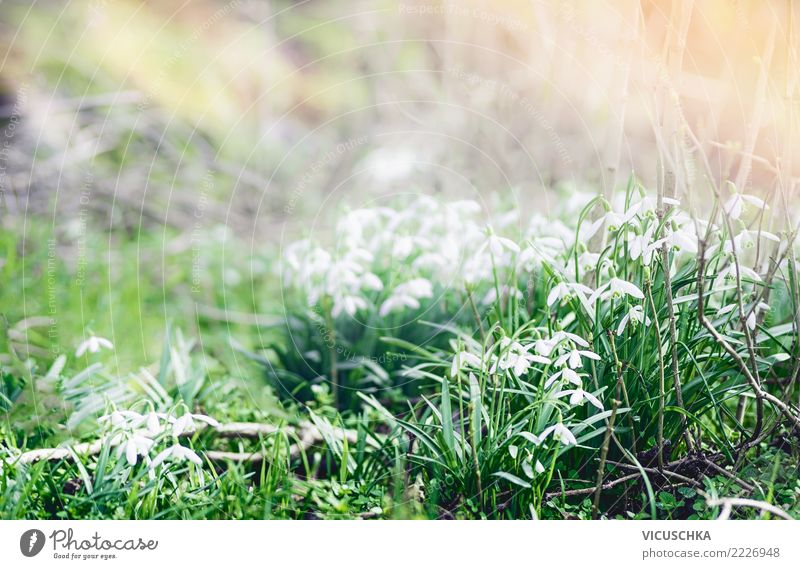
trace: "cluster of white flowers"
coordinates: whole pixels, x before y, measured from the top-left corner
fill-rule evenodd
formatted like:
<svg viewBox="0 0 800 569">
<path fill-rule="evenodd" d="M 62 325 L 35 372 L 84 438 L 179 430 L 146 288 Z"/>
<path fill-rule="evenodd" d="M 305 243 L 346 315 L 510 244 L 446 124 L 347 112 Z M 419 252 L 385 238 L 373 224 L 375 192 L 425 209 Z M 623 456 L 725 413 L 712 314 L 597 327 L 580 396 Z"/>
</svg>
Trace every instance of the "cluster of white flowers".
<svg viewBox="0 0 800 569">
<path fill-rule="evenodd" d="M 776 234 L 753 229 L 755 216 L 767 207 L 760 199 L 735 192 L 722 206 L 726 224 L 694 218 L 682 209 L 678 200 L 663 199 L 664 211 L 658 212 L 656 199 L 635 193 L 618 196 L 612 204 L 587 194 L 575 193 L 557 219 L 536 212 L 524 228 L 514 213 L 480 220 L 481 206 L 471 200 L 444 204 L 423 196 L 404 209 L 381 208 L 356 210 L 343 217 L 337 229 L 335 254 L 305 241 L 292 245 L 286 252 L 284 270 L 287 283 L 304 291 L 311 306 L 329 297 L 334 316 L 371 309 L 384 318 L 395 312 L 420 309 L 422 300 L 452 291 L 478 291 L 485 304 L 508 298 L 525 298 L 520 283 L 527 281 L 530 290 L 545 287 L 546 308 L 555 318 L 555 330 L 525 327 L 519 335 L 501 328 L 499 341 L 491 341 L 486 353 L 479 343 L 455 346 L 450 374 L 509 374 L 517 379 L 530 378 L 534 371 L 542 374 L 541 388 L 567 411 L 587 403 L 603 411 L 600 391 L 590 392 L 585 384 L 587 362 L 611 356 L 594 352 L 585 337 L 567 331 L 573 323 L 602 321 L 623 339 L 642 325 L 650 327 L 652 314 L 648 298 L 648 286 L 657 287 L 652 279 L 664 248 L 670 253 L 669 273 L 673 276 L 699 253 L 702 237 L 706 235 L 706 275 L 714 279 L 704 305 L 726 321 L 725 326 L 756 329 L 759 317 L 771 308 L 759 298 L 770 254 L 755 254 L 761 244 L 772 243 L 785 250 L 786 245 Z M 565 445 L 577 444 L 570 425 L 560 419 L 529 439 L 539 445 L 549 436 Z M 595 212 L 602 206 L 604 214 L 590 218 L 588 206 L 593 199 Z M 744 316 L 734 295 L 746 304 Z M 676 306 L 692 297 L 674 299 Z M 741 289 L 731 285 L 733 280 L 741 281 Z"/>
<path fill-rule="evenodd" d="M 476 202 L 467 200 L 443 203 L 423 195 L 401 210 L 384 207 L 354 210 L 344 215 L 336 227 L 335 247 L 327 249 L 307 239 L 293 243 L 286 248 L 283 258 L 282 271 L 285 285 L 304 291 L 309 306 L 316 306 L 328 298 L 334 318 L 344 313 L 352 317 L 360 311 L 374 308 L 382 318 L 397 312 L 420 309 L 422 299 L 433 299 L 436 291 L 478 289 L 484 304 L 494 302 L 498 291 L 493 278 L 541 267 L 542 261 L 555 262 L 575 240 L 574 231 L 561 222 L 549 219 L 544 215 L 535 215 L 525 231 L 520 231 L 515 214 L 507 214 L 491 218 L 481 218 L 482 207 Z M 500 294 L 522 294 L 513 286 L 501 285 Z M 501 236 L 501 231 L 516 238 Z"/>
<path fill-rule="evenodd" d="M 182 435 L 193 433 L 201 423 L 215 427 L 220 425 L 217 421 L 209 416 L 187 412 L 180 416 L 152 411 L 143 414 L 129 410 L 116 410 L 97 419 L 109 432 L 107 440 L 111 446 L 115 448 L 118 458 L 124 455 L 129 465 L 134 466 L 139 462 L 139 456 L 152 471 L 166 461 L 187 461 L 198 466 L 202 466 L 202 460 L 198 454 L 191 449 L 180 444 L 176 439 Z M 151 454 L 159 444 L 168 440 L 175 441 L 162 450 L 152 459 Z"/>
<path fill-rule="evenodd" d="M 781 238 L 769 232 L 750 229 L 743 217 L 747 205 L 762 210 L 767 206 L 757 198 L 736 193 L 723 206 L 734 234 L 703 220 L 696 220 L 681 210 L 678 200 L 664 199 L 665 206 L 670 210 L 664 218 L 657 215 L 655 199 L 646 197 L 626 204 L 616 203 L 604 215 L 577 228 L 569 228 L 560 221 L 550 222 L 535 215 L 520 245 L 491 235 L 485 247 L 493 256 L 495 270 L 515 266 L 519 273 L 533 271 L 546 264 L 553 279 L 545 302 L 564 328 L 581 316 L 592 323 L 598 315 L 603 318 L 611 317 L 616 335 L 623 337 L 639 325 L 651 326 L 645 288 L 618 275 L 631 275 L 636 282 L 645 282 L 652 273 L 652 265 L 664 247 L 672 253 L 669 273 L 674 276 L 682 264 L 696 257 L 699 250 L 699 236 L 708 232 L 710 246 L 706 251 L 706 259 L 715 259 L 707 274 L 716 278 L 707 294 L 707 306 L 717 311 L 717 318 L 728 317 L 725 326 L 756 329 L 758 317 L 771 308 L 759 299 L 759 287 L 764 285 L 765 266 L 758 266 L 758 259 L 747 255 L 762 241 L 782 244 Z M 588 375 L 583 369 L 587 361 L 602 359 L 583 337 L 563 330 L 548 334 L 547 330 L 525 327 L 520 337 L 504 337 L 491 343 L 486 354 L 478 343 L 455 349 L 450 371 L 452 378 L 464 369 L 470 373 L 508 373 L 517 378 L 528 377 L 533 369 L 541 373 L 542 387 L 548 396 L 568 403 L 566 410 L 588 403 L 600 410 L 604 408 L 598 392 L 589 392 L 584 384 Z M 550 436 L 564 445 L 577 444 L 570 425 L 559 420 L 536 434 L 528 433 L 528 440 L 539 446 Z M 737 288 L 729 283 L 737 278 L 741 281 L 746 314 L 740 319 Z M 587 197 L 582 203 L 574 204 L 579 211 L 591 198 Z M 577 211 L 568 218 L 578 219 Z M 769 256 L 762 253 L 761 263 Z M 685 302 L 690 296 L 673 302 Z M 515 290 L 506 295 L 521 293 Z"/>
</svg>

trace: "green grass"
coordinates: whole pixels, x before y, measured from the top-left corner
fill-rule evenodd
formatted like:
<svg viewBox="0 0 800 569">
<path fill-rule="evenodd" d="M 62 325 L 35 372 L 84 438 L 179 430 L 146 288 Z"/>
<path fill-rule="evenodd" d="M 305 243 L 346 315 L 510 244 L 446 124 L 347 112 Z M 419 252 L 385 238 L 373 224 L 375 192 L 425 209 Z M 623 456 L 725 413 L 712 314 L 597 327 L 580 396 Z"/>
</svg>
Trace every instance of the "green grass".
<svg viewBox="0 0 800 569">
<path fill-rule="evenodd" d="M 490 236 L 479 212 L 459 211 L 455 228 L 447 229 L 449 205 L 424 202 L 395 204 L 408 218 L 385 235 L 385 211 L 356 238 L 349 223 L 341 223 L 331 261 L 307 267 L 310 251 L 280 264 L 274 250 L 252 258 L 236 240 L 196 234 L 187 248 L 184 236 L 147 233 L 67 235 L 35 217 L 0 232 L 2 337 L 2 424 L 0 428 L 0 516 L 7 518 L 212 518 L 592 518 L 714 519 L 720 512 L 707 499 L 748 496 L 799 516 L 797 429 L 773 402 L 758 403 L 740 360 L 779 401 L 796 401 L 796 384 L 785 382 L 798 364 L 796 272 L 791 262 L 768 285 L 719 277 L 735 259 L 720 246 L 699 265 L 696 255 L 670 247 L 672 311 L 659 248 L 648 262 L 630 253 L 637 236 L 688 232 L 689 220 L 643 212 L 620 229 L 611 218 L 600 240 L 563 237 L 556 247 L 551 238 L 579 234 L 566 220 L 581 219 L 583 228 L 612 206 L 599 199 L 562 213 L 565 223 L 534 219 L 535 232 L 519 224 L 497 229 L 522 247 L 520 252 Z M 141 459 L 134 465 L 107 440 L 98 453 L 75 453 L 60 461 L 17 462 L 20 452 L 130 433 L 131 425 L 104 427 L 96 418 L 115 409 L 156 410 L 178 417 L 186 411 L 210 415 L 222 423 L 250 422 L 276 426 L 277 432 L 256 437 L 221 438 L 206 430 L 179 439 L 203 458 L 200 466 L 181 461 L 152 471 Z M 550 293 L 562 283 L 580 282 L 596 291 L 617 277 L 642 294 L 618 292 L 590 303 L 575 293 L 556 299 Z M 768 289 L 770 309 L 760 313 L 752 330 L 738 318 L 738 301 L 747 312 L 760 298 Z M 112 340 L 115 349 L 75 356 L 75 348 L 92 334 Z M 432 263 L 416 262 L 444 247 L 452 231 L 464 254 Z M 153 455 L 179 440 L 167 428 L 154 436 Z M 211 459 L 212 450 L 261 455 L 260 460 Z M 723 244 L 729 240 L 727 225 L 719 223 L 707 245 Z M 641 191 L 632 181 L 618 210 L 637 202 Z M 397 249 L 398 237 L 425 236 L 408 251 Z M 592 511 L 599 468 L 607 485 Z M 577 356 L 582 393 L 568 380 Z M 620 324 L 635 306 L 643 323 Z M 761 517 L 758 509 L 737 508 L 736 517 Z M 698 282 L 714 293 L 699 304 Z M 348 309 L 343 301 L 352 294 L 363 300 Z M 300 440 L 309 429 L 318 435 L 310 445 Z M 343 261 L 347 278 L 332 281 Z M 701 310 L 721 339 L 698 319 Z M 433 285 L 405 287 L 417 278 Z M 392 298 L 407 304 L 392 310 Z M 622 476 L 644 474 L 618 484 Z"/>
</svg>

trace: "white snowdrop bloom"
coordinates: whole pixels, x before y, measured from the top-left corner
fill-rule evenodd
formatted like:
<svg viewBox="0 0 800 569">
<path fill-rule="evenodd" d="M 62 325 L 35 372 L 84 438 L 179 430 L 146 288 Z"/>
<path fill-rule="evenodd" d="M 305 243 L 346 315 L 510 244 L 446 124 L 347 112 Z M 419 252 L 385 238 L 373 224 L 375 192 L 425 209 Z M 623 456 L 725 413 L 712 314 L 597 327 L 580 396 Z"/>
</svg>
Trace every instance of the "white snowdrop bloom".
<svg viewBox="0 0 800 569">
<path fill-rule="evenodd" d="M 308 265 L 308 257 L 310 256 L 312 248 L 309 240 L 305 239 L 296 241 L 288 245 L 284 251 L 282 257 L 282 262 L 280 268 L 283 275 L 283 281 L 288 286 L 295 284 L 302 284 L 303 281 L 299 279 L 300 272 Z"/>
<path fill-rule="evenodd" d="M 668 231 L 667 236 L 667 244 L 674 250 L 689 254 L 696 254 L 698 251 L 698 238 L 694 226 L 688 225 L 684 225 L 673 231 Z"/>
<path fill-rule="evenodd" d="M 595 232 L 604 222 L 610 231 L 614 232 L 624 227 L 634 219 L 638 214 L 652 212 L 655 208 L 655 200 L 652 198 L 645 198 L 640 201 L 631 205 L 623 212 L 616 211 L 613 209 L 597 220 L 592 224 L 590 230 Z M 665 203 L 670 202 L 670 205 L 677 205 L 679 202 L 665 198 Z"/>
<path fill-rule="evenodd" d="M 366 309 L 368 305 L 367 301 L 363 298 L 356 295 L 347 294 L 334 297 L 334 302 L 331 313 L 334 318 L 338 317 L 343 312 L 347 314 L 351 317 L 355 315 L 358 310 Z"/>
<path fill-rule="evenodd" d="M 429 271 L 436 271 L 444 267 L 452 267 L 453 261 L 443 254 L 436 252 L 425 252 L 413 260 L 412 268 L 416 270 Z"/>
<path fill-rule="evenodd" d="M 589 300 L 590 304 L 594 304 L 597 299 L 606 300 L 612 298 L 622 297 L 626 295 L 636 299 L 643 299 L 644 295 L 642 291 L 633 284 L 615 277 L 608 282 L 597 289 Z"/>
<path fill-rule="evenodd" d="M 500 348 L 501 352 L 499 356 L 495 355 L 492 356 L 493 363 L 488 373 L 496 373 L 498 368 L 504 371 L 510 369 L 513 371 L 514 375 L 518 377 L 525 374 L 533 363 L 538 363 L 546 365 L 550 364 L 551 360 L 545 357 L 530 353 L 528 348 L 519 343 L 508 338 L 503 338 L 500 342 Z"/>
<path fill-rule="evenodd" d="M 379 311 L 380 316 L 385 316 L 394 311 L 406 308 L 417 309 L 420 307 L 419 298 L 429 298 L 433 296 L 433 290 L 431 282 L 427 279 L 421 278 L 417 278 L 398 285 L 387 300 L 383 302 Z"/>
<path fill-rule="evenodd" d="M 480 357 L 467 351 L 460 351 L 454 356 L 451 368 L 451 377 L 456 377 L 458 371 L 467 367 L 478 370 L 482 369 L 483 365 Z"/>
<path fill-rule="evenodd" d="M 760 302 L 751 310 L 745 310 L 745 314 L 747 315 L 746 322 L 747 327 L 751 330 L 755 330 L 757 322 L 757 316 L 763 311 L 771 309 L 765 302 Z M 722 317 L 738 309 L 738 304 L 729 304 L 717 310 L 717 317 Z"/>
<path fill-rule="evenodd" d="M 535 464 L 534 469 L 536 473 L 541 474 L 545 472 L 545 468 L 544 467 L 538 459 Z"/>
<path fill-rule="evenodd" d="M 462 277 L 465 283 L 473 284 L 477 284 L 491 279 L 492 275 L 493 258 L 484 250 L 467 259 L 462 268 Z M 503 264 L 495 257 L 494 266 Z"/>
<path fill-rule="evenodd" d="M 383 302 L 378 313 L 382 318 L 393 312 L 405 309 L 417 309 L 421 306 L 419 301 L 414 297 L 407 295 L 402 295 L 394 294 Z"/>
<path fill-rule="evenodd" d="M 577 345 L 585 348 L 589 348 L 589 343 L 579 336 L 562 330 L 556 332 L 549 338 L 537 339 L 533 344 L 534 349 L 540 354 L 544 356 L 549 356 L 552 352 L 554 348 L 564 341 L 570 341 Z"/>
<path fill-rule="evenodd" d="M 643 309 L 641 306 L 636 305 L 631 307 L 621 320 L 616 332 L 619 337 L 629 324 L 639 324 L 643 322 L 648 326 L 650 325 L 651 321 L 648 317 L 645 317 Z"/>
<path fill-rule="evenodd" d="M 465 221 L 480 213 L 482 209 L 479 203 L 473 200 L 458 200 L 444 204 L 443 210 L 444 222 L 446 226 L 453 226 L 457 224 L 461 224 Z"/>
<path fill-rule="evenodd" d="M 383 289 L 383 284 L 378 276 L 371 272 L 365 272 L 360 278 L 360 288 L 367 290 L 379 291 Z"/>
<path fill-rule="evenodd" d="M 546 357 L 550 355 L 555 347 L 557 342 L 554 342 L 552 338 L 541 338 L 543 339 L 538 339 L 532 344 L 536 352 Z"/>
<path fill-rule="evenodd" d="M 108 340 L 104 338 L 95 336 L 91 336 L 81 343 L 76 350 L 75 357 L 81 357 L 85 352 L 96 353 L 103 349 L 113 349 L 113 344 Z"/>
<path fill-rule="evenodd" d="M 575 238 L 575 229 L 568 226 L 559 220 L 553 220 L 545 217 L 540 214 L 534 214 L 531 218 L 528 228 L 525 234 L 526 238 L 532 241 L 538 246 L 558 251 L 562 251 L 573 245 Z"/>
<path fill-rule="evenodd" d="M 757 272 L 739 263 L 739 268 L 738 272 L 736 263 L 732 263 L 719 272 L 716 280 L 715 281 L 715 288 L 722 288 L 716 285 L 725 279 L 735 279 L 739 274 L 743 279 L 746 278 L 755 282 L 761 283 L 763 280 Z"/>
<path fill-rule="evenodd" d="M 730 313 L 731 312 L 736 308 L 737 308 L 737 304 L 729 304 L 720 308 L 717 312 L 717 317 L 720 317 Z"/>
<path fill-rule="evenodd" d="M 320 285 L 324 280 L 332 263 L 332 258 L 330 254 L 319 248 L 315 248 L 309 252 L 307 257 L 295 273 L 290 269 L 284 272 L 287 285 L 294 284 L 299 287 L 307 290 L 311 290 L 312 285 Z"/>
<path fill-rule="evenodd" d="M 428 279 L 422 278 L 416 278 L 401 284 L 394 289 L 394 293 L 405 294 L 418 298 L 430 298 L 433 294 L 433 289 L 432 284 Z"/>
<path fill-rule="evenodd" d="M 579 278 L 587 273 L 598 269 L 598 263 L 600 259 L 600 254 L 585 251 L 578 256 L 577 263 L 577 269 L 576 271 L 575 259 L 571 256 L 564 261 L 556 261 L 552 260 L 548 261 L 551 265 L 562 265 L 564 275 L 567 281 L 572 282 L 576 282 L 581 279 Z M 600 267 L 601 269 L 608 266 L 611 262 L 609 259 L 605 259 Z"/>
<path fill-rule="evenodd" d="M 117 456 L 119 457 L 124 454 L 128 463 L 132 466 L 136 465 L 138 461 L 138 456 L 148 456 L 155 443 L 153 439 L 143 433 L 134 431 L 114 438 L 117 448 Z"/>
<path fill-rule="evenodd" d="M 633 205 L 632 208 L 637 207 L 636 213 L 640 215 L 644 214 L 653 213 L 656 211 L 658 202 L 656 197 L 648 196 L 644 196 L 638 203 Z M 676 199 L 664 196 L 662 199 L 664 206 L 670 206 L 675 207 L 680 206 L 680 201 Z"/>
<path fill-rule="evenodd" d="M 556 424 L 548 427 L 539 435 L 539 439 L 543 440 L 548 436 L 552 434 L 553 438 L 565 445 L 576 445 L 577 441 L 572 432 L 565 426 L 561 423 Z"/>
<path fill-rule="evenodd" d="M 578 386 L 582 385 L 581 375 L 568 367 L 564 367 L 549 378 L 548 378 L 543 388 L 548 389 L 557 381 L 562 378 L 568 382 Z"/>
<path fill-rule="evenodd" d="M 649 265 L 652 261 L 653 253 L 660 248 L 662 244 L 666 241 L 666 237 L 653 241 L 653 233 L 655 230 L 655 224 L 650 224 L 647 230 L 641 235 L 635 235 L 628 238 L 628 249 L 631 260 L 635 261 L 641 257 L 643 265 Z"/>
<path fill-rule="evenodd" d="M 562 300 L 570 298 L 574 296 L 581 297 L 586 300 L 587 295 L 592 295 L 593 293 L 592 289 L 580 283 L 575 283 L 561 282 L 554 287 L 547 296 L 547 305 L 551 306 L 558 300 Z"/>
<path fill-rule="evenodd" d="M 593 270 L 596 268 L 600 258 L 600 253 L 592 253 L 588 251 L 584 251 L 578 258 L 578 265 L 581 271 Z"/>
<path fill-rule="evenodd" d="M 588 348 L 589 344 L 586 340 L 575 334 L 561 330 L 556 332 L 552 335 L 552 339 L 559 343 L 565 340 L 569 340 L 577 345 Z"/>
<path fill-rule="evenodd" d="M 763 302 L 759 302 L 752 311 L 746 312 L 748 315 L 746 321 L 747 326 L 751 331 L 755 330 L 757 322 L 757 317 L 760 312 L 765 311 L 770 309 L 770 306 Z"/>
<path fill-rule="evenodd" d="M 579 229 L 579 238 L 581 242 L 588 243 L 606 223 L 609 219 L 609 213 L 606 213 L 589 224 L 582 224 Z"/>
<path fill-rule="evenodd" d="M 575 349 L 562 355 L 555 362 L 555 366 L 562 367 L 566 362 L 570 368 L 575 369 L 582 367 L 582 357 L 586 357 L 593 360 L 600 361 L 600 356 L 592 351 Z"/>
<path fill-rule="evenodd" d="M 433 247 L 429 240 L 417 235 L 405 236 L 395 236 L 392 241 L 391 245 L 392 249 L 392 257 L 398 260 L 404 260 L 413 253 L 418 250 L 423 250 Z"/>
<path fill-rule="evenodd" d="M 744 229 L 733 240 L 732 244 L 730 240 L 726 240 L 724 244 L 724 250 L 730 254 L 733 250 L 733 246 L 735 245 L 737 251 L 755 247 L 759 238 L 761 238 L 780 243 L 780 238 L 772 233 L 764 231 L 755 231 Z"/>
<path fill-rule="evenodd" d="M 134 411 L 124 410 L 115 410 L 110 413 L 102 416 L 98 418 L 98 422 L 103 423 L 110 423 L 111 426 L 115 428 L 123 428 L 134 427 L 140 424 L 144 419 L 143 415 Z"/>
<path fill-rule="evenodd" d="M 187 460 L 198 466 L 202 466 L 202 461 L 198 454 L 189 448 L 177 443 L 162 451 L 155 457 L 150 465 L 150 469 L 154 469 L 163 462 L 168 460 L 173 461 L 182 461 Z"/>
<path fill-rule="evenodd" d="M 151 411 L 142 416 L 140 422 L 134 426 L 138 427 L 143 424 L 144 426 L 144 432 L 151 437 L 156 436 L 164 431 L 161 424 L 161 420 L 168 420 L 167 414 Z"/>
<path fill-rule="evenodd" d="M 193 433 L 197 428 L 196 420 L 207 424 L 213 427 L 219 427 L 219 422 L 207 415 L 187 413 L 177 418 L 170 418 L 170 422 L 172 422 L 172 435 L 176 437 L 186 433 Z"/>
<path fill-rule="evenodd" d="M 742 194 L 735 192 L 725 203 L 723 207 L 724 210 L 729 217 L 735 220 L 739 219 L 742 215 L 744 206 L 746 203 L 754 206 L 759 209 L 768 209 L 768 206 L 760 199 L 753 196 Z"/>
<path fill-rule="evenodd" d="M 603 410 L 603 406 L 599 399 L 592 394 L 583 390 L 583 389 L 579 387 L 573 390 L 567 390 L 561 391 L 555 394 L 555 398 L 559 398 L 565 396 L 570 396 L 569 402 L 571 406 L 581 405 L 585 400 L 589 402 L 600 410 Z"/>
<path fill-rule="evenodd" d="M 490 228 L 486 240 L 479 250 L 479 252 L 483 251 L 487 246 L 493 257 L 498 257 L 502 255 L 505 250 L 515 253 L 519 253 L 520 249 L 519 245 L 510 239 L 496 235 Z"/>
</svg>

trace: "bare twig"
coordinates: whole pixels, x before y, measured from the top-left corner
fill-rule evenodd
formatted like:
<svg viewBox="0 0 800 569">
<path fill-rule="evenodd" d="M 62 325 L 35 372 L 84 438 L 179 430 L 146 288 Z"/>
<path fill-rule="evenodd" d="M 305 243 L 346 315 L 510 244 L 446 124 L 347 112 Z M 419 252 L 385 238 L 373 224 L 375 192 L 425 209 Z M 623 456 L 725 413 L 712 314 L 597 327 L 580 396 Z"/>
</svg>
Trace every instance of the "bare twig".
<svg viewBox="0 0 800 569">
<path fill-rule="evenodd" d="M 604 473 L 606 461 L 618 407 L 620 402 L 615 398 L 612 403 L 612 410 L 605 433 L 600 455 L 600 462 L 597 474 L 597 481 L 592 510 L 592 517 L 596 519 L 598 512 L 600 499 L 602 491 Z"/>
<path fill-rule="evenodd" d="M 213 427 L 204 427 L 212 430 L 216 438 L 248 438 L 252 439 L 279 433 L 296 434 L 299 442 L 290 447 L 290 455 L 296 456 L 308 448 L 323 441 L 323 436 L 317 427 L 310 423 L 303 423 L 297 429 L 290 427 L 280 428 L 270 424 L 254 423 L 228 423 Z M 57 462 L 63 460 L 72 460 L 76 456 L 91 456 L 99 454 L 109 439 L 105 437 L 94 441 L 61 447 L 36 449 L 21 454 L 15 462 L 19 464 L 30 464 L 41 461 Z M 256 462 L 265 459 L 261 452 L 244 452 L 240 453 L 210 450 L 205 453 L 210 459 L 215 461 L 230 460 L 237 462 Z M 358 437 L 355 431 L 336 428 L 333 432 L 338 438 L 347 438 L 348 442 L 355 443 Z M 190 436 L 198 431 L 188 431 L 183 435 Z"/>
<path fill-rule="evenodd" d="M 781 518 L 788 520 L 793 520 L 794 518 L 780 508 L 766 502 L 749 499 L 739 498 L 718 498 L 720 499 L 707 498 L 706 502 L 709 507 L 722 506 L 722 511 L 717 520 L 727 520 L 730 516 L 733 507 L 751 507 L 759 509 L 763 511 L 771 513 Z"/>
</svg>

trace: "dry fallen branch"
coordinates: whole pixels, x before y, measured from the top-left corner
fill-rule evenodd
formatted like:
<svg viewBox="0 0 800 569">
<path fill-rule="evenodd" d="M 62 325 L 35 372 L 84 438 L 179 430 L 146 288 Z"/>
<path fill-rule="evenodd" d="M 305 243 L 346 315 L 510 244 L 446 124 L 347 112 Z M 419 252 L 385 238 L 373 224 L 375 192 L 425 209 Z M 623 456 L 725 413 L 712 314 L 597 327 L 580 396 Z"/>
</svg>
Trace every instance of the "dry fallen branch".
<svg viewBox="0 0 800 569">
<path fill-rule="evenodd" d="M 725 520 L 729 519 L 733 507 L 751 507 L 759 509 L 763 511 L 771 513 L 781 518 L 788 520 L 795 519 L 783 510 L 769 503 L 750 499 L 738 498 L 724 498 L 714 499 L 710 498 L 706 500 L 709 507 L 721 506 L 722 510 L 718 520 Z"/>
<path fill-rule="evenodd" d="M 299 441 L 289 447 L 290 455 L 297 456 L 312 446 L 323 442 L 324 438 L 318 427 L 310 423 L 303 423 L 298 427 L 278 427 L 269 424 L 255 423 L 228 423 L 213 427 L 201 425 L 198 430 L 212 429 L 215 437 L 228 439 L 239 438 L 256 439 L 260 437 L 281 433 L 295 435 Z M 15 462 L 19 464 L 30 464 L 44 460 L 54 462 L 65 460 L 72 460 L 80 456 L 92 456 L 100 453 L 109 438 L 105 437 L 94 441 L 53 448 L 36 449 L 22 453 Z M 258 462 L 266 458 L 262 452 L 233 452 L 214 450 L 209 450 L 205 453 L 211 461 Z M 333 428 L 332 432 L 335 437 L 341 439 L 347 438 L 349 443 L 356 443 L 357 435 L 355 431 L 338 428 Z M 181 436 L 191 436 L 198 431 L 194 430 L 186 432 Z"/>
</svg>

